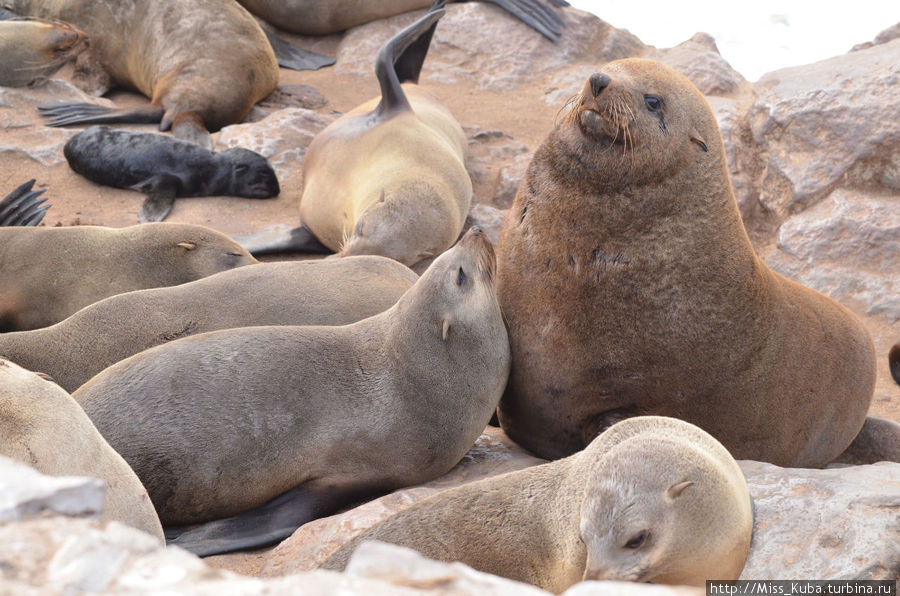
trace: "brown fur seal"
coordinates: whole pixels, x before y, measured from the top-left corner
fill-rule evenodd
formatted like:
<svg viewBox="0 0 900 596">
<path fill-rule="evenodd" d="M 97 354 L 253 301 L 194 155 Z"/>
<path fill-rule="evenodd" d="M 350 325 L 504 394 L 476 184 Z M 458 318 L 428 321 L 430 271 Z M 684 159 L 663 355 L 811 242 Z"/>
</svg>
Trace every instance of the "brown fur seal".
<svg viewBox="0 0 900 596">
<path fill-rule="evenodd" d="M 394 304 L 418 278 L 410 269 L 388 258 L 372 256 L 263 264 L 230 270 L 181 285 L 141 290 L 115 295 L 85 307 L 59 323 L 42 329 L 0 334 L 0 354 L 30 369 L 47 373 L 63 388 L 72 392 L 104 369 L 142 350 L 183 337 L 220 329 L 266 325 L 345 325 L 384 311 Z"/>
<path fill-rule="evenodd" d="M 418 9 L 428 8 L 432 0 L 332 0 L 325 2 L 318 0 L 238 0 L 248 10 L 281 29 L 307 35 L 323 35 L 339 32 L 366 23 Z M 552 41 L 557 41 L 565 24 L 563 20 L 540 0 L 485 0 L 495 3 Z M 549 0 L 550 4 L 559 7 L 568 6 L 568 2 L 561 0 Z"/>
<path fill-rule="evenodd" d="M 0 201 L 0 226 L 36 226 L 41 222 L 46 212 L 52 205 L 46 204 L 47 198 L 39 199 L 44 190 L 32 190 L 36 179 L 31 179 L 12 191 Z"/>
<path fill-rule="evenodd" d="M 0 438 L 0 454 L 24 462 L 44 474 L 55 476 L 74 475 L 101 478 L 107 482 L 106 500 L 102 519 L 119 521 L 149 533 L 163 541 L 162 527 L 145 489 L 135 474 L 121 457 L 107 443 L 71 396 L 51 382 L 6 360 L 0 359 Z"/>
<path fill-rule="evenodd" d="M 73 395 L 112 446 L 122 454 L 145 484 L 164 525 L 198 523 L 231 516 L 179 534 L 173 543 L 203 555 L 262 545 L 284 538 L 305 522 L 331 513 L 359 497 L 419 483 L 447 473 L 464 455 L 488 422 L 505 386 L 509 362 L 508 339 L 493 291 L 494 251 L 483 232 L 471 231 L 450 251 L 441 256 L 394 306 L 382 313 L 347 326 L 267 326 L 214 331 L 157 346 L 117 363 L 90 380 Z"/>
<path fill-rule="evenodd" d="M 86 34 L 71 25 L 43 19 L 18 19 L 0 20 L 0 86 L 13 87 L 29 87 L 43 83 L 60 68 L 88 48 L 89 42 Z"/>
<path fill-rule="evenodd" d="M 198 225 L 169 223 L 152 223 L 117 229 L 95 226 L 57 227 L 1 227 L 0 235 L 0 331 L 22 331 L 51 325 L 64 319 L 83 307 L 109 296 L 133 290 L 180 284 L 226 270 L 257 262 L 242 247 L 220 232 Z"/>
<path fill-rule="evenodd" d="M 276 88 L 279 74 L 277 61 L 266 37 L 253 17 L 233 0 L 137 0 L 126 2 L 111 0 L 8 0 L 12 10 L 20 14 L 61 20 L 79 27 L 92 38 L 92 54 L 118 85 L 139 91 L 151 99 L 151 105 L 134 109 L 110 110 L 91 104 L 64 104 L 47 110 L 53 126 L 85 123 L 160 122 L 160 130 L 172 129 L 174 136 L 212 147 L 209 133 L 229 124 L 240 122 L 256 102 L 266 97 Z"/>
<path fill-rule="evenodd" d="M 686 77 L 657 61 L 629 59 L 609 63 L 592 76 L 533 158 L 505 222 L 498 248 L 498 298 L 508 323 L 513 359 L 509 384 L 499 409 L 499 421 L 511 438 L 542 457 L 559 458 L 581 449 L 606 427 L 623 418 L 643 414 L 667 415 L 693 422 L 719 439 L 736 458 L 771 462 L 781 466 L 812 467 L 825 465 L 848 446 L 863 425 L 876 381 L 873 343 L 864 325 L 845 307 L 768 269 L 755 254 L 742 222 L 732 190 L 717 122 L 705 98 Z"/>
<path fill-rule="evenodd" d="M 326 247 L 343 255 L 376 254 L 390 257 L 410 266 L 439 254 L 454 244 L 462 229 L 471 203 L 472 185 L 465 164 L 467 141 L 459 124 L 439 100 L 413 83 L 400 84 L 404 81 L 416 81 L 437 21 L 443 14 L 442 2 L 436 2 L 432 10 L 391 39 L 380 51 L 375 69 L 383 95 L 353 109 L 320 132 L 310 144 L 303 161 L 304 187 L 300 205 L 300 218 L 303 225 Z M 241 240 L 253 253 L 260 248 L 246 237 Z"/>
<path fill-rule="evenodd" d="M 583 451 L 565 459 L 467 484 L 432 496 L 370 528 L 343 546 L 321 566 L 327 569 L 342 569 L 360 541 L 378 540 L 406 546 L 438 560 L 463 562 L 473 568 L 559 593 L 578 581 L 590 579 L 635 581 L 703 586 L 707 579 L 738 579 L 748 556 L 752 530 L 752 515 L 748 488 L 738 464 L 718 441 L 697 427 L 677 419 L 660 417 L 634 417 L 612 426 Z"/>
</svg>

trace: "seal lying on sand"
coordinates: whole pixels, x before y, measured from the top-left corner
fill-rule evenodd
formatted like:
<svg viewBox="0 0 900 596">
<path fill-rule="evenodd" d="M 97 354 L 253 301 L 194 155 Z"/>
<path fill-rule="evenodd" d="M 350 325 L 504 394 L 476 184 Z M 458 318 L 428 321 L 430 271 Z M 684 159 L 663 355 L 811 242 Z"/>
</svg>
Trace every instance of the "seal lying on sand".
<svg viewBox="0 0 900 596">
<path fill-rule="evenodd" d="M 281 190 L 275 172 L 264 156 L 247 149 L 235 147 L 215 153 L 193 143 L 178 140 L 168 136 L 115 129 L 104 126 L 94 126 L 70 138 L 64 146 L 64 155 L 72 169 L 95 183 L 143 192 L 148 195 L 139 212 L 139 222 L 162 221 L 173 208 L 176 197 L 188 197 L 225 195 L 261 199 L 277 196 Z"/>
<path fill-rule="evenodd" d="M 258 264 L 252 267 L 241 267 L 180 285 L 142 290 L 115 295 L 85 307 L 59 323 L 41 329 L 0 334 L 0 354 L 28 368 L 49 374 L 62 388 L 72 392 L 107 367 L 145 349 L 183 337 L 220 329 L 266 325 L 345 325 L 384 311 L 394 304 L 413 284 L 417 277 L 410 269 L 386 257 L 361 256 L 352 258 Z"/>
<path fill-rule="evenodd" d="M 512 439 L 544 458 L 559 458 L 583 448 L 604 428 L 626 417 L 645 414 L 669 415 L 692 422 L 718 438 L 736 458 L 759 460 L 792 467 L 820 467 L 840 455 L 862 428 L 875 383 L 875 357 L 871 337 L 862 322 L 843 306 L 768 269 L 756 255 L 743 226 L 732 189 L 717 121 L 705 98 L 686 77 L 657 61 L 629 59 L 610 63 L 591 76 L 559 122 L 535 154 L 505 222 L 498 248 L 498 298 L 508 323 L 513 361 L 509 384 L 498 412 L 500 423 Z"/>
<path fill-rule="evenodd" d="M 38 199 L 44 190 L 32 190 L 36 179 L 31 179 L 10 192 L 7 196 L 0 201 L 0 226 L 37 226 L 43 218 L 45 213 L 52 205 L 46 204 L 47 198 Z"/>
<path fill-rule="evenodd" d="M 0 227 L 0 313 L 0 331 L 22 331 L 51 325 L 60 321 L 87 305 L 112 295 L 139 289 L 180 284 L 257 261 L 230 238 L 212 229 L 191 224 L 153 223 L 117 229 L 94 226 L 59 227 Z"/>
<path fill-rule="evenodd" d="M 738 579 L 748 557 L 752 531 L 752 514 L 748 488 L 738 464 L 718 441 L 694 425 L 670 417 L 634 417 L 612 426 L 583 451 L 561 460 L 467 484 L 434 495 L 373 526 L 340 548 L 320 567 L 341 570 L 360 541 L 378 540 L 410 547 L 429 557 L 445 561 L 460 561 L 481 571 L 532 584 L 558 594 L 580 580 L 617 580 L 703 586 L 708 578 Z"/>
<path fill-rule="evenodd" d="M 63 23 L 43 19 L 9 18 L 0 13 L 0 76 L 0 86 L 13 87 L 29 87 L 43 83 L 62 66 L 74 59 L 90 45 L 86 34 L 73 26 Z"/>
<path fill-rule="evenodd" d="M 440 256 L 390 310 L 347 326 L 264 326 L 209 332 L 152 348 L 113 365 L 86 383 L 73 395 L 112 446 L 122 454 L 145 484 L 165 526 L 195 523 L 233 515 L 180 534 L 173 543 L 202 555 L 264 545 L 285 537 L 305 522 L 333 512 L 359 498 L 432 479 L 447 472 L 461 459 L 488 423 L 507 381 L 509 354 L 505 327 L 493 291 L 494 254 L 484 233 L 473 229 L 451 250 Z"/>
<path fill-rule="evenodd" d="M 145 489 L 129 466 L 107 443 L 71 396 L 51 382 L 4 359 L 0 359 L 0 437 L 0 454 L 24 462 L 44 474 L 55 476 L 74 475 L 101 478 L 107 482 L 103 519 L 119 521 L 147 532 L 160 540 L 164 539 L 161 525 Z"/>
</svg>

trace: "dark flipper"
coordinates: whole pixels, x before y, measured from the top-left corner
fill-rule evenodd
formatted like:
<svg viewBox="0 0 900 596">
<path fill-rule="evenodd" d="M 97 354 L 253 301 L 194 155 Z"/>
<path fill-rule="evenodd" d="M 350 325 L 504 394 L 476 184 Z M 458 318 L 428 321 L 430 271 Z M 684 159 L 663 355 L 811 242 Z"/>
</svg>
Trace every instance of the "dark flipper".
<svg viewBox="0 0 900 596">
<path fill-rule="evenodd" d="M 419 75 L 430 45 L 436 25 L 436 20 L 430 27 L 413 40 L 401 54 L 394 59 L 394 70 L 400 83 L 409 82 L 417 83 Z M 444 8 L 446 0 L 434 0 L 428 12 L 432 12 Z"/>
<path fill-rule="evenodd" d="M 411 109 L 410 105 L 401 86 L 395 64 L 415 42 L 425 34 L 429 42 L 437 21 L 443 16 L 445 0 L 435 0 L 428 12 L 415 22 L 401 31 L 388 41 L 381 49 L 376 60 L 375 72 L 380 86 L 382 98 L 374 112 L 376 119 L 386 119 Z M 427 46 L 423 49 L 417 46 L 409 56 L 404 57 L 403 73 L 408 77 L 413 71 L 417 80 L 419 70 L 427 52 Z M 420 60 L 417 67 L 413 61 Z"/>
<path fill-rule="evenodd" d="M 43 205 L 47 199 L 36 200 L 45 190 L 31 191 L 36 180 L 32 179 L 13 190 L 0 203 L 0 226 L 35 226 L 42 220 L 45 213 L 51 205 Z"/>
<path fill-rule="evenodd" d="M 283 67 L 295 70 L 316 70 L 323 67 L 333 65 L 337 59 L 303 49 L 279 37 L 275 34 L 264 27 L 263 30 L 268 39 L 277 59 L 279 65 Z"/>
<path fill-rule="evenodd" d="M 876 417 L 868 416 L 865 421 L 861 430 L 851 444 L 833 463 L 860 465 L 872 464 L 881 461 L 900 462 L 900 424 L 894 421 Z"/>
<path fill-rule="evenodd" d="M 139 222 L 142 223 L 162 221 L 171 211 L 174 205 L 179 183 L 178 177 L 167 174 L 157 174 L 147 180 L 131 187 L 135 190 L 146 193 L 147 196 L 138 213 Z"/>
<path fill-rule="evenodd" d="M 0 7 L 0 20 L 6 20 L 18 18 L 21 16 L 5 8 Z"/>
<path fill-rule="evenodd" d="M 123 123 L 156 123 L 162 120 L 164 113 L 164 109 L 153 105 L 149 105 L 126 110 L 115 109 L 88 103 L 61 103 L 56 104 L 37 106 L 47 121 L 47 126 L 58 127 L 76 124 Z"/>
<path fill-rule="evenodd" d="M 896 383 L 900 385 L 900 342 L 892 347 L 889 353 L 889 366 L 891 374 Z"/>
<path fill-rule="evenodd" d="M 233 239 L 240 244 L 249 252 L 254 255 L 258 255 L 282 252 L 292 252 L 325 254 L 333 252 L 318 241 L 312 233 L 305 227 L 290 228 L 283 224 L 269 227 L 260 232 L 237 237 Z"/>
<path fill-rule="evenodd" d="M 544 0 L 482 0 L 494 3 L 510 13 L 552 41 L 557 42 L 562 32 L 562 27 L 566 26 L 561 17 L 544 4 Z M 563 0 L 547 0 L 556 7 L 564 7 L 570 5 Z"/>
</svg>

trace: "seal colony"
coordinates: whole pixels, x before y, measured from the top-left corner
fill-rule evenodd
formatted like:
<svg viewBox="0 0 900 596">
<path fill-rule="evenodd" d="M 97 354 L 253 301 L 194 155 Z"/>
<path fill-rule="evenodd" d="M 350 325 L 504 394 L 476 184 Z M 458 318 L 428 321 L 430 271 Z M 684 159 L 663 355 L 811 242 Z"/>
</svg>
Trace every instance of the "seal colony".
<svg viewBox="0 0 900 596">
<path fill-rule="evenodd" d="M 264 156 L 247 149 L 236 147 L 215 153 L 194 143 L 183 141 L 162 135 L 114 129 L 104 126 L 94 126 L 69 138 L 64 147 L 64 155 L 73 171 L 96 183 L 147 193 L 147 197 L 139 210 L 139 222 L 162 221 L 173 208 L 176 197 L 189 197 L 226 195 L 259 199 L 271 198 L 279 194 L 280 188 L 275 172 Z"/>
<path fill-rule="evenodd" d="M 513 362 L 508 386 L 498 410 L 499 421 L 511 438 L 543 458 L 559 458 L 583 448 L 603 429 L 624 418 L 647 413 L 670 416 L 693 422 L 719 439 L 736 458 L 766 461 L 782 466 L 821 467 L 846 449 L 863 425 L 875 383 L 875 357 L 871 337 L 859 319 L 843 306 L 768 269 L 755 253 L 745 231 L 732 190 L 717 122 L 703 95 L 683 75 L 656 61 L 628 59 L 610 63 L 591 76 L 534 156 L 504 224 L 498 248 L 498 298 L 508 323 Z"/>
<path fill-rule="evenodd" d="M 558 594 L 581 580 L 615 580 L 703 586 L 708 578 L 738 579 L 748 557 L 752 531 L 752 514 L 748 489 L 742 472 L 727 450 L 709 434 L 686 422 L 666 417 L 634 417 L 612 426 L 580 452 L 565 459 L 478 481 L 438 493 L 400 512 L 353 538 L 320 566 L 326 569 L 343 569 L 355 548 L 364 540 L 379 540 L 413 548 L 427 557 L 445 561 L 460 561 L 481 571 L 528 583 Z"/>
<path fill-rule="evenodd" d="M 494 253 L 483 231 L 473 229 L 451 250 L 440 256 L 390 310 L 350 325 L 334 327 L 265 326 L 215 331 L 177 340 L 137 354 L 101 372 L 72 395 L 108 441 L 124 457 L 144 483 L 165 527 L 219 519 L 195 530 L 171 532 L 173 543 L 203 555 L 259 546 L 284 538 L 305 522 L 333 512 L 363 496 L 423 482 L 446 473 L 463 457 L 489 421 L 506 383 L 509 361 L 507 333 L 493 291 Z"/>
<path fill-rule="evenodd" d="M 31 190 L 36 180 L 32 178 L 12 191 L 0 201 L 0 226 L 35 226 L 39 224 L 47 211 L 52 205 L 46 204 L 47 198 L 38 199 L 46 191 L 42 190 Z"/>
<path fill-rule="evenodd" d="M 89 46 L 87 34 L 68 24 L 42 19 L 8 18 L 14 14 L 0 9 L 0 81 L 0 86 L 13 87 L 28 87 L 41 84 L 64 65 L 75 58 Z"/>
</svg>

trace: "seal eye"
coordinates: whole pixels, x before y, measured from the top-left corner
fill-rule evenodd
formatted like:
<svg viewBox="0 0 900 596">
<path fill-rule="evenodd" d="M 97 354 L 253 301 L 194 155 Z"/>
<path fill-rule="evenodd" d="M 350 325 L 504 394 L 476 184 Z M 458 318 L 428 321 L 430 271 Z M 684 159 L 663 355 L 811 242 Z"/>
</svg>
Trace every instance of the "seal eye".
<svg viewBox="0 0 900 596">
<path fill-rule="evenodd" d="M 637 549 L 641 547 L 644 543 L 648 534 L 646 530 L 642 530 L 628 541 L 625 545 L 625 548 L 630 549 Z"/>
<path fill-rule="evenodd" d="M 458 271 L 457 282 L 457 286 L 462 286 L 465 282 L 467 278 L 467 277 L 461 266 Z"/>
<path fill-rule="evenodd" d="M 661 97 L 657 95 L 644 95 L 645 103 L 649 111 L 653 113 L 657 112 L 661 110 L 663 106 L 663 101 Z"/>
</svg>

